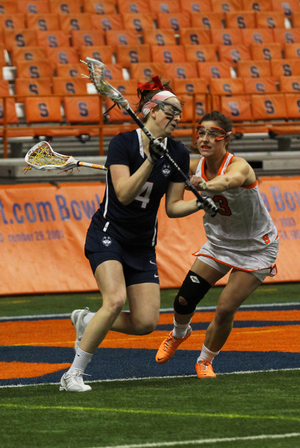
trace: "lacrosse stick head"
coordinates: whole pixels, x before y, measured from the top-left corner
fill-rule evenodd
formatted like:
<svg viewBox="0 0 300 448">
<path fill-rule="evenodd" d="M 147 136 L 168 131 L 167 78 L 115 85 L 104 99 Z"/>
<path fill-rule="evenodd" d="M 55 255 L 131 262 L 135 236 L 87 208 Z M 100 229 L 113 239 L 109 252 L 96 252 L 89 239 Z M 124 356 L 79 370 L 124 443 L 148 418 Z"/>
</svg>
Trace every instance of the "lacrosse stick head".
<svg viewBox="0 0 300 448">
<path fill-rule="evenodd" d="M 121 93 L 107 82 L 104 79 L 104 72 L 105 64 L 98 60 L 91 58 L 87 57 L 85 61 L 81 61 L 87 64 L 89 74 L 89 78 L 94 85 L 98 93 L 113 100 L 117 104 L 118 104 L 126 109 L 130 106 L 127 100 L 125 100 Z"/>
<path fill-rule="evenodd" d="M 66 171 L 74 168 L 77 164 L 73 157 L 57 153 L 54 151 L 49 143 L 45 141 L 41 141 L 32 147 L 27 153 L 25 157 L 28 167 L 25 168 L 25 172 L 29 169 L 33 168 L 39 170 L 57 170 Z"/>
</svg>

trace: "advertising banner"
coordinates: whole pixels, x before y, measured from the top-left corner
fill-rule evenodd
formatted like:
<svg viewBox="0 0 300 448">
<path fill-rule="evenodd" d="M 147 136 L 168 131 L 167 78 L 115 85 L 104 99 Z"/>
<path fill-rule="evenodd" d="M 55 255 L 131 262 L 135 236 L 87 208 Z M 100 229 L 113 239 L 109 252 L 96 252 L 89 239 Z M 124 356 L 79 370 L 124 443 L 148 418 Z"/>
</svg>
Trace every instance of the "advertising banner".
<svg viewBox="0 0 300 448">
<path fill-rule="evenodd" d="M 55 185 L 50 184 L 8 185 L 0 186 L 0 295 L 53 293 L 93 291 L 98 289 L 88 262 L 83 253 L 86 232 L 93 214 L 97 209 L 104 193 L 105 183 L 63 183 Z M 277 227 L 280 238 L 279 255 L 277 262 L 278 274 L 272 278 L 267 278 L 265 282 L 279 282 L 300 281 L 300 176 L 298 177 L 264 177 L 259 180 L 259 187 L 265 204 Z M 158 234 L 157 257 L 162 288 L 178 288 L 194 260 L 193 253 L 206 241 L 202 221 L 202 210 L 186 218 L 171 219 L 166 216 L 163 200 L 158 215 L 159 230 Z M 193 199 L 192 193 L 186 192 L 186 199 Z M 226 278 L 219 283 L 226 283 Z"/>
</svg>

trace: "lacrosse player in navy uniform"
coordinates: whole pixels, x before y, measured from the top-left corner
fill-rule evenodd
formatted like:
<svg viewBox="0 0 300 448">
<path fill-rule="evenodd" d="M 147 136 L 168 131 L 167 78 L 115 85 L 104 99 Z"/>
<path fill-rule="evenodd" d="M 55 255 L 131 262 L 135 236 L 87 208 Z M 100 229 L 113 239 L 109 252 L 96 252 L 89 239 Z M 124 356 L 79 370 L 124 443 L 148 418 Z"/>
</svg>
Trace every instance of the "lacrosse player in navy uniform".
<svg viewBox="0 0 300 448">
<path fill-rule="evenodd" d="M 75 356 L 73 364 L 61 379 L 60 390 L 79 392 L 89 391 L 91 387 L 83 383 L 83 374 L 94 353 L 110 330 L 130 335 L 143 335 L 151 333 L 155 328 L 159 320 L 160 298 L 159 276 L 156 261 L 155 247 L 157 238 L 157 213 L 161 198 L 166 194 L 166 211 L 168 216 L 172 218 L 187 216 L 203 208 L 213 216 L 216 212 L 216 207 L 211 198 L 201 205 L 197 199 L 183 201 L 185 184 L 177 169 L 163 155 L 164 151 L 159 142 L 161 141 L 182 171 L 188 176 L 189 170 L 189 152 L 184 145 L 171 139 L 171 135 L 179 122 L 181 114 L 181 102 L 172 91 L 168 83 L 155 75 L 149 83 L 139 84 L 138 91 L 139 100 L 137 111 L 143 115 L 143 121 L 157 141 L 150 145 L 147 136 L 139 129 L 117 135 L 110 142 L 106 164 L 108 169 L 105 195 L 99 209 L 94 215 L 87 233 L 85 252 L 89 261 L 103 299 L 102 307 L 95 313 L 91 313 L 89 309 L 72 311 L 71 320 L 76 329 Z M 127 297 L 129 304 L 129 312 L 122 310 Z"/>
</svg>

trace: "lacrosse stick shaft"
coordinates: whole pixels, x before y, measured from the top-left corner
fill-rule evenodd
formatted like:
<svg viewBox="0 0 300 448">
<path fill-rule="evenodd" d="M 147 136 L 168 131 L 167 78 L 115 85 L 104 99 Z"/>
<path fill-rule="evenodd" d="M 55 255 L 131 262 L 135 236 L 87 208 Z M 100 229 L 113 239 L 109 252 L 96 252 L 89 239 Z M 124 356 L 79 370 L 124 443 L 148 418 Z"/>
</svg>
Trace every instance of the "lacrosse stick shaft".
<svg viewBox="0 0 300 448">
<path fill-rule="evenodd" d="M 77 164 L 78 166 L 91 168 L 103 170 L 107 170 L 107 169 L 104 165 L 100 165 L 86 162 L 78 161 Z"/>
</svg>

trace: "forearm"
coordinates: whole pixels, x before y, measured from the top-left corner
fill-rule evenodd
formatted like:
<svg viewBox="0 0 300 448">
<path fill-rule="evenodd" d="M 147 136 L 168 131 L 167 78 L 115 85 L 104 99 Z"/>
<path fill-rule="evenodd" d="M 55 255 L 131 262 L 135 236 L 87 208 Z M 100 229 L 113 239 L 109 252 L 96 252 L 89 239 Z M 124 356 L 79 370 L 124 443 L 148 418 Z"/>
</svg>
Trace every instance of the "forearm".
<svg viewBox="0 0 300 448">
<path fill-rule="evenodd" d="M 181 200 L 176 201 L 171 204 L 168 205 L 166 210 L 167 212 L 168 217 L 173 218 L 178 218 L 182 217 L 187 216 L 199 210 L 199 207 L 197 206 L 196 199 L 194 199 L 189 201 Z"/>
</svg>

